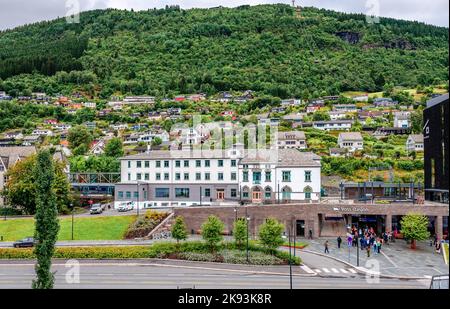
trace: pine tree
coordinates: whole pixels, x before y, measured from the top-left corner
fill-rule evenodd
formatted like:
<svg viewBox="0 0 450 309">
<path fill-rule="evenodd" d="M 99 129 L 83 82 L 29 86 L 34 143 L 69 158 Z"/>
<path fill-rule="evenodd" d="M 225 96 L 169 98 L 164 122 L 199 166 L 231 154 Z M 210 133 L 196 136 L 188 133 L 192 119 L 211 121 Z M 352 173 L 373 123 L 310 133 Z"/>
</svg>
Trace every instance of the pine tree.
<svg viewBox="0 0 450 309">
<path fill-rule="evenodd" d="M 37 258 L 37 262 L 35 269 L 37 275 L 37 279 L 32 281 L 32 289 L 52 289 L 54 284 L 54 275 L 51 271 L 51 260 L 53 255 L 59 227 L 56 197 L 54 186 L 56 176 L 52 158 L 49 151 L 42 151 L 38 153 L 36 168 L 34 170 L 36 185 L 36 204 L 35 227 L 35 238 L 37 242 L 34 252 Z"/>
</svg>

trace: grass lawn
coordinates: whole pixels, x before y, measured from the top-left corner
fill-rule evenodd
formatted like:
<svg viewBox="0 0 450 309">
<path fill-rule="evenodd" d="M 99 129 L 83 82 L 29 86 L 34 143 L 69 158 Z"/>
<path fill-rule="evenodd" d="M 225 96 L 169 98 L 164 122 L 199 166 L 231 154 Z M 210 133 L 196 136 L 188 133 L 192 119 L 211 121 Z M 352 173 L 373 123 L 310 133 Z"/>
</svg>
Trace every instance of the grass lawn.
<svg viewBox="0 0 450 309">
<path fill-rule="evenodd" d="M 448 265 L 449 257 L 449 244 L 444 243 L 442 246 L 444 253 L 443 252 L 444 256 L 444 260 L 447 265 Z"/>
<path fill-rule="evenodd" d="M 130 223 L 134 220 L 135 216 L 104 216 L 100 217 L 74 217 L 74 240 L 115 240 L 122 239 Z M 24 219 L 10 219 L 5 221 L 1 220 L 0 223 L 0 236 L 3 236 L 3 241 L 14 241 L 29 236 L 33 236 L 34 232 L 34 219 L 30 218 Z M 58 238 L 60 240 L 71 240 L 71 217 L 66 217 L 61 219 L 60 220 L 60 230 Z"/>
</svg>

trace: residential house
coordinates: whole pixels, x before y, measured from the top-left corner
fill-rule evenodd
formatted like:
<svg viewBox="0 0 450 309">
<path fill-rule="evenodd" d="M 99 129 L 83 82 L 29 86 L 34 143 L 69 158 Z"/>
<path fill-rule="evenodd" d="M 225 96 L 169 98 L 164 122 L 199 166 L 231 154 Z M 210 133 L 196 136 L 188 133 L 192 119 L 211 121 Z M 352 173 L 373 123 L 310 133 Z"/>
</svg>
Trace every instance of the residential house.
<svg viewBox="0 0 450 309">
<path fill-rule="evenodd" d="M 398 101 L 395 101 L 391 98 L 385 98 L 381 97 L 383 98 L 375 98 L 373 101 L 373 105 L 377 107 L 395 107 L 398 103 Z"/>
<path fill-rule="evenodd" d="M 82 105 L 86 108 L 95 109 L 96 107 L 96 103 L 94 102 L 83 102 Z"/>
<path fill-rule="evenodd" d="M 189 95 L 187 99 L 194 102 L 198 102 L 206 100 L 206 94 L 202 93 L 200 94 L 195 94 Z"/>
<path fill-rule="evenodd" d="M 97 115 L 99 117 L 104 117 L 110 114 L 113 111 L 110 109 L 103 109 L 99 111 L 98 110 Z"/>
<path fill-rule="evenodd" d="M 91 130 L 94 130 L 96 127 L 96 122 L 86 122 L 83 124 L 87 129 Z"/>
<path fill-rule="evenodd" d="M 16 140 L 13 138 L 8 138 L 2 137 L 4 138 L 0 138 L 0 147 L 4 147 L 11 146 L 16 144 Z"/>
<path fill-rule="evenodd" d="M 53 131 L 48 129 L 36 129 L 34 130 L 33 130 L 31 135 L 46 136 L 53 136 Z"/>
<path fill-rule="evenodd" d="M 313 128 L 321 130 L 350 130 L 354 122 L 354 120 L 335 120 L 333 121 L 316 121 L 312 122 L 312 124 Z"/>
<path fill-rule="evenodd" d="M 34 147 L 13 146 L 9 147 L 0 147 L 0 192 L 3 190 L 7 180 L 6 175 L 7 171 L 11 168 L 18 162 L 22 160 L 27 157 L 36 153 L 36 148 Z M 0 193 L 0 205 L 4 205 L 4 199 Z"/>
<path fill-rule="evenodd" d="M 345 148 L 349 150 L 349 152 L 353 152 L 357 150 L 363 150 L 364 141 L 362 136 L 360 132 L 344 132 L 339 134 L 338 139 L 338 144 L 340 148 Z"/>
<path fill-rule="evenodd" d="M 333 105 L 333 111 L 350 112 L 356 112 L 358 109 L 356 105 L 354 104 L 335 104 L 337 105 Z"/>
<path fill-rule="evenodd" d="M 286 99 L 281 101 L 281 106 L 286 106 L 284 107 L 293 106 L 299 106 L 301 104 L 301 100 L 299 99 L 298 99 L 292 98 L 294 99 Z"/>
<path fill-rule="evenodd" d="M 174 99 L 175 102 L 182 102 L 186 100 L 186 96 L 182 95 L 177 95 L 179 96 L 175 96 Z"/>
<path fill-rule="evenodd" d="M 44 122 L 44 124 L 50 125 L 54 125 L 58 123 L 58 120 L 56 119 L 46 119 L 42 122 Z"/>
<path fill-rule="evenodd" d="M 394 115 L 394 127 L 397 128 L 408 128 L 410 127 L 410 123 L 409 121 L 410 117 L 410 113 L 408 112 L 395 112 Z"/>
<path fill-rule="evenodd" d="M 330 117 L 330 120 L 336 120 L 347 119 L 347 117 L 350 117 L 349 113 L 348 113 L 344 111 L 332 111 L 328 112 L 328 113 Z"/>
<path fill-rule="evenodd" d="M 124 123 L 119 123 L 115 124 L 110 124 L 112 125 L 108 126 L 114 130 L 118 130 L 117 131 L 121 130 L 125 130 L 129 128 L 128 124 Z"/>
<path fill-rule="evenodd" d="M 107 141 L 104 139 L 97 139 L 99 140 L 94 140 L 90 145 L 89 153 L 95 155 L 99 155 L 104 154 Z"/>
<path fill-rule="evenodd" d="M 312 104 L 308 104 L 306 108 L 306 112 L 309 114 L 310 113 L 315 113 L 315 112 L 320 110 L 324 105 L 325 104 L 314 104 L 310 103 Z"/>
<path fill-rule="evenodd" d="M 52 127 L 54 130 L 63 131 L 70 129 L 72 126 L 70 124 L 60 123 L 55 123 L 57 124 L 53 124 Z"/>
<path fill-rule="evenodd" d="M 33 146 L 39 144 L 42 140 L 42 135 L 27 135 L 29 136 L 24 136 L 22 140 L 22 146 Z"/>
<path fill-rule="evenodd" d="M 288 132 L 278 132 L 277 137 L 277 145 L 276 145 L 278 149 L 285 149 L 289 148 L 302 149 L 307 149 L 305 133 L 302 131 L 290 131 Z"/>
<path fill-rule="evenodd" d="M 326 101 L 337 101 L 339 99 L 339 95 L 332 95 L 330 96 L 323 96 L 322 99 Z"/>
<path fill-rule="evenodd" d="M 19 140 L 17 139 L 22 139 L 24 135 L 22 133 L 20 130 L 14 130 L 16 131 L 11 131 L 4 133 L 4 137 L 8 139 Z"/>
<path fill-rule="evenodd" d="M 155 97 L 149 96 L 127 96 L 123 99 L 123 103 L 126 104 L 151 104 L 155 103 Z"/>
<path fill-rule="evenodd" d="M 412 133 L 410 128 L 394 127 L 380 127 L 376 129 L 376 130 L 373 134 L 374 137 L 377 138 L 381 138 L 390 135 L 404 135 Z"/>
<path fill-rule="evenodd" d="M 406 151 L 409 152 L 414 152 L 412 151 L 419 152 L 423 152 L 424 150 L 424 138 L 423 134 L 410 134 L 406 141 Z"/>
<path fill-rule="evenodd" d="M 352 96 L 352 100 L 358 102 L 368 102 L 369 97 L 368 94 L 362 94 L 364 95 L 360 95 Z"/>
<path fill-rule="evenodd" d="M 342 157 L 347 156 L 348 152 L 348 149 L 344 148 L 330 148 L 329 151 L 329 155 L 332 157 Z"/>
</svg>

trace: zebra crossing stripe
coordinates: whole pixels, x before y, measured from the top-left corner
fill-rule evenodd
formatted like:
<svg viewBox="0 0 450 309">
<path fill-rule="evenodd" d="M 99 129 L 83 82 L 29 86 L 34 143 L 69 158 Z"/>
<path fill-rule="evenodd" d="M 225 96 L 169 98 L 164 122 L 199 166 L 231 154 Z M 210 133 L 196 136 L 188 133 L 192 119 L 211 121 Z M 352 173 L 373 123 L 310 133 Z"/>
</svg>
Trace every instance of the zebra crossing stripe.
<svg viewBox="0 0 450 309">
<path fill-rule="evenodd" d="M 330 269 L 335 273 L 339 273 L 339 271 L 335 268 Z"/>
<path fill-rule="evenodd" d="M 317 273 L 321 273 L 321 270 L 319 269 L 315 269 L 316 274 Z"/>
<path fill-rule="evenodd" d="M 349 269 L 350 272 L 356 274 L 354 273 L 358 273 L 353 269 Z"/>
<path fill-rule="evenodd" d="M 330 271 L 326 268 L 321 268 L 323 269 L 325 273 L 330 273 Z"/>
<path fill-rule="evenodd" d="M 344 269 L 340 269 L 341 272 L 343 273 L 347 273 L 349 272 Z"/>
<path fill-rule="evenodd" d="M 308 267 L 309 266 L 303 265 L 301 266 L 300 266 L 302 270 L 303 270 L 307 273 L 312 274 L 316 273 Z"/>
</svg>

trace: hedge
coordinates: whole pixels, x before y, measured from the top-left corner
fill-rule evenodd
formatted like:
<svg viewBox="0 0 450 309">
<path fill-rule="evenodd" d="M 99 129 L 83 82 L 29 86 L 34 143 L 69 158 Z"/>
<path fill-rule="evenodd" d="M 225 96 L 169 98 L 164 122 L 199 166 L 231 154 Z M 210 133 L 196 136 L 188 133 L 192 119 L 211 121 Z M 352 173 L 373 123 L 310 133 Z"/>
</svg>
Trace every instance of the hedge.
<svg viewBox="0 0 450 309">
<path fill-rule="evenodd" d="M 125 259 L 148 258 L 179 258 L 191 260 L 215 260 L 221 262 L 227 259 L 232 263 L 242 263 L 242 254 L 245 254 L 245 245 L 240 251 L 235 243 L 229 242 L 224 242 L 219 245 L 217 249 L 216 257 L 210 253 L 209 249 L 206 243 L 199 241 L 182 242 L 178 245 L 174 242 L 161 242 L 153 244 L 149 246 L 134 246 L 114 247 L 110 246 L 94 247 L 59 247 L 55 249 L 54 258 L 69 259 Z M 280 261 L 286 263 L 290 260 L 288 252 L 277 250 L 271 252 L 260 246 L 253 244 L 249 244 L 249 251 L 252 252 L 252 261 L 259 265 L 270 265 L 268 264 L 260 264 L 271 260 L 279 264 Z M 36 259 L 32 248 L 0 248 L 0 259 Z M 301 263 L 300 257 L 292 257 L 291 262 L 297 265 Z M 222 255 L 226 253 L 228 254 L 226 258 Z M 231 256 L 228 252 L 234 252 Z M 223 257 L 217 259 L 217 255 Z"/>
</svg>

